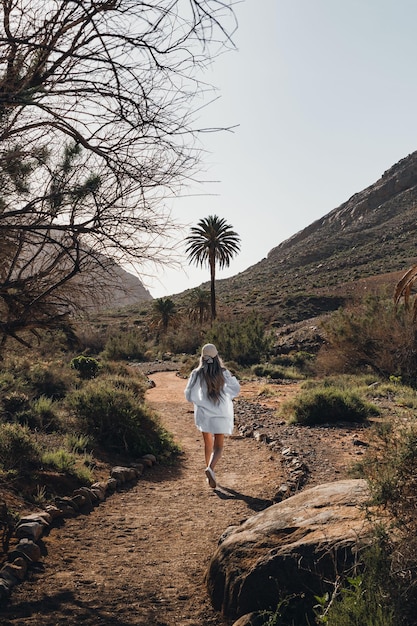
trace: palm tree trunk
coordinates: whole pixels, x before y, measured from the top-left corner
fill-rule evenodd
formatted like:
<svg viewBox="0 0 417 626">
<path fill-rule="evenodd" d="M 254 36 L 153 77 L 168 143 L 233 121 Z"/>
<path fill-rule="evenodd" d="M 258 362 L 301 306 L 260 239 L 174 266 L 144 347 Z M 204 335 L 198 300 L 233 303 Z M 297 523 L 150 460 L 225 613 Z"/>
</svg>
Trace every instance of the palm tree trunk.
<svg viewBox="0 0 417 626">
<path fill-rule="evenodd" d="M 210 283 L 211 303 L 211 315 L 212 321 L 216 319 L 216 305 L 215 282 L 215 259 L 214 254 L 210 256 L 209 262 L 210 264 L 210 275 L 211 279 Z"/>
</svg>

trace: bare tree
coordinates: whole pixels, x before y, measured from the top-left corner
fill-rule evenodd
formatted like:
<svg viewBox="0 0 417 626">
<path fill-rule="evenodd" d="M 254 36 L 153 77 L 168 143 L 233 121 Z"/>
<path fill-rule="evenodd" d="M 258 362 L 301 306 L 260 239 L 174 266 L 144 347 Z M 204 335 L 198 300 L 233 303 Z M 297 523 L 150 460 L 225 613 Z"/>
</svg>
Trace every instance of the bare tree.
<svg viewBox="0 0 417 626">
<path fill-rule="evenodd" d="M 106 274 L 106 260 L 138 262 L 162 260 L 169 249 L 168 237 L 173 226 L 163 202 L 193 176 L 199 161 L 195 142 L 197 129 L 193 121 L 194 98 L 208 88 L 198 82 L 198 73 L 222 47 L 229 45 L 234 24 L 231 0 L 159 0 L 151 4 L 134 0 L 1 0 L 0 70 L 0 337 L 15 336 L 26 328 L 35 329 L 66 316 L 75 294 L 74 277 L 98 267 Z M 76 288 L 81 291 L 86 282 L 79 281 Z"/>
</svg>

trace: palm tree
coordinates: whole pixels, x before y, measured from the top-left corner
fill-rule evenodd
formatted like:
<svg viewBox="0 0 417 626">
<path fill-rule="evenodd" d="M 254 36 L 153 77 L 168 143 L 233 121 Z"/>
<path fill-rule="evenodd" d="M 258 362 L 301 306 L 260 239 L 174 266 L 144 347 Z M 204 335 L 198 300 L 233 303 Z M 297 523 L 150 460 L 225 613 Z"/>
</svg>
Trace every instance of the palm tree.
<svg viewBox="0 0 417 626">
<path fill-rule="evenodd" d="M 187 245 L 186 250 L 190 262 L 203 266 L 206 262 L 210 269 L 211 287 L 210 291 L 211 297 L 211 315 L 213 321 L 216 317 L 215 274 L 216 262 L 221 270 L 224 267 L 228 267 L 232 258 L 240 249 L 240 238 L 238 234 L 232 230 L 232 226 L 226 223 L 226 220 L 215 215 L 200 220 L 196 226 L 191 228 L 191 233 L 185 240 Z"/>
<path fill-rule="evenodd" d="M 205 320 L 209 319 L 210 315 L 210 293 L 199 287 L 192 290 L 190 294 L 188 306 L 188 313 L 190 320 L 194 321 L 198 321 L 201 326 Z"/>
<path fill-rule="evenodd" d="M 164 299 L 160 298 L 153 301 L 153 319 L 157 326 L 162 326 L 164 334 L 167 330 L 169 325 L 172 323 L 176 316 L 176 310 L 175 303 L 169 298 Z"/>
</svg>

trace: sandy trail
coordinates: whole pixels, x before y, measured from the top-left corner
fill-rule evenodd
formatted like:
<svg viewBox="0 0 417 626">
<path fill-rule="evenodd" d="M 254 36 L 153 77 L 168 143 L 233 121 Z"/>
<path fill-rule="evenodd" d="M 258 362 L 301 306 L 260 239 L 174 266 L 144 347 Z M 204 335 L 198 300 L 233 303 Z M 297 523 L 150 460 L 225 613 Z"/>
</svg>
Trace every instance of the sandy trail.
<svg viewBox="0 0 417 626">
<path fill-rule="evenodd" d="M 184 400 L 185 381 L 172 372 L 160 372 L 150 376 L 157 385 L 147 392 L 147 402 L 157 410 L 165 427 L 172 432 L 183 451 L 179 465 L 175 467 L 157 465 L 147 471 L 136 485 L 111 496 L 87 515 L 65 520 L 61 527 L 54 527 L 44 541 L 44 555 L 41 567 L 33 570 L 30 579 L 15 588 L 10 604 L 0 615 L 1 625 L 49 626 L 81 624 L 123 626 L 219 626 L 227 623 L 211 608 L 204 585 L 205 570 L 219 538 L 227 526 L 236 524 L 269 505 L 283 477 L 279 459 L 265 446 L 251 439 L 234 436 L 226 439 L 225 453 L 217 468 L 220 489 L 213 491 L 206 485 L 202 439 L 193 422 L 192 406 Z"/>
</svg>

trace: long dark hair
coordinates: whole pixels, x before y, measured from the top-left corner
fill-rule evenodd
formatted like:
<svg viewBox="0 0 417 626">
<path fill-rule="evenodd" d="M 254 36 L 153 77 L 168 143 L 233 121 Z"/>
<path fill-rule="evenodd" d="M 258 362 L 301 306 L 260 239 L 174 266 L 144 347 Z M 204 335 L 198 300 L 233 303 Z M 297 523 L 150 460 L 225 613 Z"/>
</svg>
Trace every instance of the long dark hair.
<svg viewBox="0 0 417 626">
<path fill-rule="evenodd" d="M 201 377 L 205 381 L 207 388 L 207 393 L 209 398 L 213 403 L 218 404 L 221 398 L 225 381 L 224 375 L 223 373 L 225 368 L 221 360 L 217 354 L 215 357 L 201 356 L 199 366 L 197 369 L 197 376 Z"/>
</svg>

